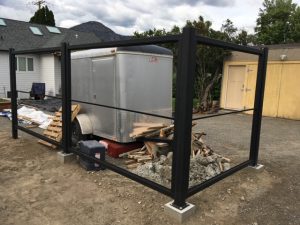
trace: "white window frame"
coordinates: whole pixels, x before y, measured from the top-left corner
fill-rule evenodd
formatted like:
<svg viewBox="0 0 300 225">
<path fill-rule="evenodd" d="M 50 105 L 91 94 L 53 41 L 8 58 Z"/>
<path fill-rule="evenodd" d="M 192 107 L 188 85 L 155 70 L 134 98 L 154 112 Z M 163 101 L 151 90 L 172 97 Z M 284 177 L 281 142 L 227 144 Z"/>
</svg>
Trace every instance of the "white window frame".
<svg viewBox="0 0 300 225">
<path fill-rule="evenodd" d="M 16 71 L 19 72 L 23 73 L 26 72 L 34 72 L 35 70 L 35 64 L 34 66 L 35 62 L 34 57 L 24 56 L 19 56 L 17 57 L 16 58 Z M 19 62 L 20 62 L 19 58 L 25 58 L 25 70 L 20 71 Z M 28 70 L 28 59 L 32 59 L 33 66 L 33 70 Z"/>
<path fill-rule="evenodd" d="M 27 60 L 25 56 L 22 56 L 18 57 L 18 71 L 21 72 L 26 72 L 27 70 Z M 20 70 L 20 59 L 22 59 L 20 58 L 25 59 L 25 70 Z"/>
<path fill-rule="evenodd" d="M 34 58 L 32 57 L 26 57 L 26 68 L 28 72 L 33 72 L 34 70 Z M 32 70 L 29 70 L 29 64 L 28 63 L 29 59 L 32 59 Z"/>
</svg>

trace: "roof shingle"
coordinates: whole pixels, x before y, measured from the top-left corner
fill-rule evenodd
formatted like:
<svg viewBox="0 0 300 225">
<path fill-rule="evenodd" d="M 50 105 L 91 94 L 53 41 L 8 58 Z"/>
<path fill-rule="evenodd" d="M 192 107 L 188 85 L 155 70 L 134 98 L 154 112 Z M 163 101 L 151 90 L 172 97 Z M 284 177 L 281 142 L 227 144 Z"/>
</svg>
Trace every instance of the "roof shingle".
<svg viewBox="0 0 300 225">
<path fill-rule="evenodd" d="M 62 42 L 67 42 L 71 44 L 83 44 L 100 42 L 101 40 L 94 33 L 82 32 L 64 28 L 58 28 L 61 32 L 60 34 L 54 33 L 49 32 L 45 25 L 36 24 L 27 22 L 8 19 L 3 18 L 6 23 L 6 26 L 0 26 L 0 50 L 6 51 L 10 48 L 14 48 L 16 50 L 22 50 L 44 48 L 59 47 Z M 44 35 L 36 35 L 31 32 L 30 26 L 38 27 Z"/>
</svg>

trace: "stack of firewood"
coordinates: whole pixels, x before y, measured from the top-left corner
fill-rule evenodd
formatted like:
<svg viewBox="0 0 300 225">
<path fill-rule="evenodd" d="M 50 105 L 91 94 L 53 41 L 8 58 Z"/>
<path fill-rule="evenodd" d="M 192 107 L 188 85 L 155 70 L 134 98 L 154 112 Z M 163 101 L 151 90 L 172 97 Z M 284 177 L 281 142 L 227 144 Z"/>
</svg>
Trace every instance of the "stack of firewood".
<svg viewBox="0 0 300 225">
<path fill-rule="evenodd" d="M 160 143 L 145 141 L 144 145 L 141 149 L 137 149 L 126 153 L 120 154 L 119 157 L 125 158 L 129 159 L 125 161 L 125 163 L 129 169 L 133 169 L 140 165 L 153 160 L 157 158 L 162 153 L 166 154 L 170 151 L 168 143 Z M 134 127 L 133 131 L 129 136 L 137 140 L 142 137 L 151 138 L 166 138 L 173 139 L 172 135 L 174 130 L 174 125 L 167 125 L 160 123 L 134 123 Z"/>
<path fill-rule="evenodd" d="M 167 144 L 167 150 L 162 155 L 160 151 L 160 143 L 145 142 L 144 148 L 125 153 L 127 158 L 125 162 L 128 168 L 134 170 L 132 171 L 140 176 L 145 177 L 158 183 L 164 185 L 170 185 L 172 177 L 172 169 L 173 153 L 171 148 Z M 189 181 L 190 185 L 196 185 L 209 179 L 231 168 L 230 163 L 231 160 L 213 151 L 211 147 L 206 144 L 203 138 L 206 134 L 204 132 L 198 133 L 196 132 L 191 134 L 191 148 L 190 171 Z M 161 137 L 171 139 L 173 138 L 174 126 L 172 125 L 154 129 L 145 127 L 141 133 L 134 131 L 132 137 L 143 137 L 156 138 Z M 193 122 L 192 126 L 196 125 Z M 188 149 L 182 149 L 183 151 Z"/>
<path fill-rule="evenodd" d="M 133 131 L 130 135 L 131 138 L 137 139 L 142 137 L 149 138 L 167 138 L 172 139 L 173 137 L 172 135 L 174 131 L 174 125 L 170 125 L 168 126 L 164 124 L 158 123 L 134 123 L 134 127 Z M 147 153 L 154 159 L 156 159 L 158 155 L 158 152 L 164 148 L 168 147 L 168 143 L 159 143 L 155 142 L 145 141 L 144 143 L 144 147 Z"/>
<path fill-rule="evenodd" d="M 135 168 L 147 162 L 152 161 L 157 158 L 161 155 L 167 155 L 171 150 L 167 143 L 160 143 L 145 141 L 144 145 L 141 149 L 137 149 L 120 155 L 118 156 L 129 159 L 125 161 L 125 163 L 129 169 Z M 150 138 L 164 138 L 173 139 L 174 125 L 167 125 L 159 123 L 134 123 L 134 127 L 133 131 L 129 136 L 136 139 L 143 137 Z M 191 146 L 191 157 L 193 158 L 197 156 L 207 157 L 210 156 L 219 156 L 207 145 L 205 143 L 202 137 L 206 135 L 206 133 L 203 132 L 199 133 L 192 133 Z M 230 159 L 220 156 L 223 162 L 229 163 Z M 222 165 L 220 165 L 221 170 L 222 172 Z M 194 126 L 195 122 L 191 125 Z"/>
<path fill-rule="evenodd" d="M 207 145 L 205 144 L 203 138 L 202 140 L 202 136 L 206 135 L 206 133 L 202 132 L 200 133 L 194 133 L 192 134 L 191 145 L 191 153 L 192 157 L 194 157 L 198 155 L 200 155 L 205 156 L 203 157 L 209 156 L 213 154 L 213 150 Z"/>
<path fill-rule="evenodd" d="M 230 163 L 231 161 L 231 160 L 227 158 L 215 153 L 209 146 L 205 144 L 203 139 L 201 137 L 207 134 L 203 132 L 200 133 L 193 133 L 192 136 L 191 146 L 192 156 L 194 158 L 198 156 L 206 157 L 211 156 L 219 158 L 218 163 L 220 171 L 223 172 L 224 170 L 224 163 Z"/>
<path fill-rule="evenodd" d="M 120 158 L 126 158 L 125 163 L 128 169 L 133 169 L 147 162 L 152 161 L 153 158 L 152 157 L 147 151 L 145 147 L 145 146 L 140 149 L 136 149 L 129 152 L 125 153 L 119 155 Z"/>
</svg>

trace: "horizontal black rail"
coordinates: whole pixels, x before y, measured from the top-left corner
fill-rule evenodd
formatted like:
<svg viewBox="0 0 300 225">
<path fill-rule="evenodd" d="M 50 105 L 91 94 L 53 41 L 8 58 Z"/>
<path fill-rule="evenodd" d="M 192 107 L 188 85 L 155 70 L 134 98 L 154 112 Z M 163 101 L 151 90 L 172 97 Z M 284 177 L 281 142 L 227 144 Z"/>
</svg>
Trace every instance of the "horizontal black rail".
<svg viewBox="0 0 300 225">
<path fill-rule="evenodd" d="M 216 176 L 206 181 L 192 187 L 188 189 L 187 197 L 189 197 L 208 187 L 221 180 L 241 170 L 242 169 L 247 167 L 251 165 L 252 161 L 250 160 L 248 160 L 244 162 L 240 164 L 239 164 L 232 168 L 219 174 Z"/>
<path fill-rule="evenodd" d="M 10 78 L 12 97 L 12 135 L 14 139 L 18 138 L 18 130 L 23 131 L 33 136 L 57 146 L 62 147 L 64 153 L 72 152 L 93 162 L 98 163 L 104 167 L 161 193 L 173 198 L 175 207 L 181 209 L 186 207 L 186 198 L 191 196 L 204 189 L 246 167 L 251 165 L 253 166 L 257 165 L 263 100 L 264 86 L 266 72 L 268 49 L 243 46 L 198 35 L 196 35 L 196 29 L 185 27 L 182 34 L 136 39 L 75 45 L 70 45 L 63 43 L 60 47 L 13 51 L 15 50 L 10 48 Z M 102 48 L 121 47 L 162 44 L 171 43 L 178 44 L 179 50 L 178 70 L 177 83 L 180 87 L 176 89 L 176 98 L 178 101 L 176 107 L 175 118 L 170 115 L 166 116 L 154 114 L 163 112 L 145 110 L 145 112 L 100 104 L 71 99 L 71 51 Z M 70 106 L 72 101 L 96 106 L 146 115 L 156 117 L 163 118 L 175 121 L 174 140 L 169 140 L 162 138 L 148 137 L 150 138 L 138 139 L 144 141 L 163 142 L 173 144 L 174 141 L 171 188 L 166 187 L 162 185 L 133 173 L 108 161 L 98 159 L 81 152 L 77 148 L 72 148 L 71 139 L 71 120 L 67 118 L 71 117 Z M 192 119 L 192 89 L 194 82 L 194 75 L 196 63 L 196 54 L 197 44 L 242 52 L 259 56 L 254 109 L 233 110 L 215 114 L 209 114 Z M 15 61 L 15 56 L 25 54 L 61 54 L 62 58 L 61 74 L 62 82 L 62 97 L 63 133 L 62 144 L 43 135 L 18 125 L 17 110 L 17 97 Z M 190 145 L 191 121 L 244 112 L 254 110 L 252 125 L 251 143 L 249 160 L 235 166 L 204 182 L 189 188 L 188 185 L 189 179 L 190 151 L 181 151 Z M 50 98 L 62 98 L 51 96 L 46 96 Z"/>
<path fill-rule="evenodd" d="M 250 54 L 259 55 L 260 55 L 264 52 L 261 49 L 247 46 L 240 45 L 223 41 L 202 36 L 198 35 L 196 36 L 197 42 L 198 44 L 202 44 L 211 46 L 220 47 L 220 48 L 232 50 L 246 53 Z"/>
<path fill-rule="evenodd" d="M 61 48 L 59 47 L 54 47 L 52 48 L 42 48 L 36 49 L 20 50 L 14 51 L 15 56 L 16 55 L 29 54 L 38 54 L 36 53 L 43 54 L 59 52 L 61 51 Z"/>
<path fill-rule="evenodd" d="M 230 112 L 227 112 L 215 114 L 203 116 L 198 117 L 191 119 L 194 120 L 199 120 L 209 118 L 221 116 L 232 114 L 235 114 L 248 111 L 252 111 L 255 109 L 253 108 L 249 109 L 239 110 L 233 110 L 235 111 L 230 110 Z"/>
<path fill-rule="evenodd" d="M 146 115 L 152 116 L 154 117 L 163 118 L 167 119 L 174 120 L 174 119 L 175 118 L 166 116 L 155 114 L 144 112 L 134 110 L 126 109 L 123 108 L 110 106 L 101 104 L 93 103 L 77 100 L 72 99 L 71 101 L 79 103 L 87 104 L 101 107 L 113 109 L 124 111 L 135 113 Z"/>
<path fill-rule="evenodd" d="M 62 99 L 63 98 L 55 96 L 49 95 L 43 95 L 46 97 L 58 99 Z M 29 94 L 31 93 L 27 91 L 23 91 L 17 90 L 17 92 Z"/>
<path fill-rule="evenodd" d="M 74 50 L 79 50 L 92 49 L 101 48 L 122 47 L 132 46 L 147 45 L 160 44 L 171 43 L 175 43 L 179 41 L 182 38 L 181 35 L 169 35 L 165 36 L 155 37 L 144 38 L 132 39 L 119 41 L 115 41 L 103 42 L 87 44 L 75 45 L 70 45 L 67 49 Z"/>
<path fill-rule="evenodd" d="M 75 154 L 83 157 L 95 163 L 101 164 L 100 165 L 128 178 L 148 187 L 153 189 L 167 196 L 172 197 L 173 197 L 173 195 L 170 189 L 154 182 L 143 177 L 137 175 L 127 170 L 117 166 L 104 160 L 101 160 L 86 154 L 74 148 L 69 149 Z"/>
<path fill-rule="evenodd" d="M 35 137 L 43 140 L 47 142 L 56 146 L 61 147 L 61 143 L 58 142 L 43 135 L 33 131 L 24 127 L 18 125 L 17 128 L 22 131 L 31 135 Z"/>
</svg>

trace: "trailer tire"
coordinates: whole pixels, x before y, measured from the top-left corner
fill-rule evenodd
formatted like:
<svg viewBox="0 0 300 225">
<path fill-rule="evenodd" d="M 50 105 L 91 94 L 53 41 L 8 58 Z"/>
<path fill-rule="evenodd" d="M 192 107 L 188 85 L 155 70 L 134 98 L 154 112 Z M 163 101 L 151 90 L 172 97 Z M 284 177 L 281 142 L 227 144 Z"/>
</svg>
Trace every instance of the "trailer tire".
<svg viewBox="0 0 300 225">
<path fill-rule="evenodd" d="M 75 117 L 75 119 L 72 124 L 72 144 L 73 146 L 77 146 L 79 141 L 86 140 L 88 139 L 88 135 L 84 134 L 82 134 L 81 126 L 80 125 L 77 119 Z"/>
</svg>

